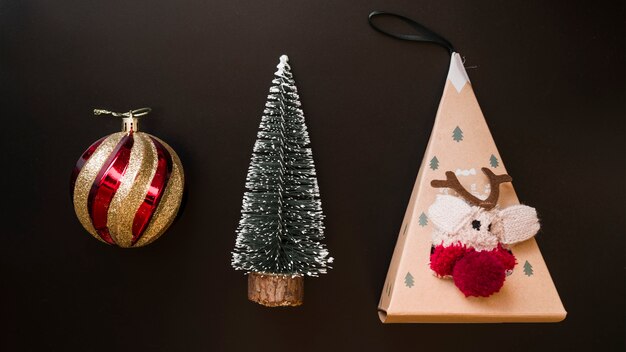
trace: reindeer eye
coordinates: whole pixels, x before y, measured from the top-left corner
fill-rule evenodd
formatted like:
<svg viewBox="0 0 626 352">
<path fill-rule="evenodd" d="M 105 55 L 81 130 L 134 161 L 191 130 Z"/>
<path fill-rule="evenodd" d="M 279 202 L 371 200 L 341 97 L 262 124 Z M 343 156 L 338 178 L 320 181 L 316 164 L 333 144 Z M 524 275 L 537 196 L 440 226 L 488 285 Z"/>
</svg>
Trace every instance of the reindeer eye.
<svg viewBox="0 0 626 352">
<path fill-rule="evenodd" d="M 475 221 L 472 221 L 472 227 L 477 230 L 480 230 L 481 224 L 481 222 L 477 220 L 473 220 Z"/>
<path fill-rule="evenodd" d="M 488 227 L 488 231 L 491 232 L 492 224 L 489 224 Z"/>
</svg>

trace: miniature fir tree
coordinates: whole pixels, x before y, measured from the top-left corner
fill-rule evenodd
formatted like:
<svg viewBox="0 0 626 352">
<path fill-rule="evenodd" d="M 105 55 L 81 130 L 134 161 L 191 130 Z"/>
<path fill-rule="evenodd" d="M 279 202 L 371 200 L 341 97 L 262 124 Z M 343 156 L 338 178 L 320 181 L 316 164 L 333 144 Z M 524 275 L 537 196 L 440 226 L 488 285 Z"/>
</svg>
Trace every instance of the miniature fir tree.
<svg viewBox="0 0 626 352">
<path fill-rule="evenodd" d="M 439 162 L 436 156 L 435 156 L 431 159 L 430 164 L 430 168 L 433 170 L 437 170 L 438 168 Z"/>
<path fill-rule="evenodd" d="M 405 281 L 404 279 L 405 285 L 409 288 L 410 288 L 414 286 L 414 278 L 408 271 L 405 277 Z"/>
<path fill-rule="evenodd" d="M 524 265 L 523 268 L 524 273 L 528 276 L 534 275 L 533 274 L 533 272 L 532 265 L 526 260 Z"/>
<path fill-rule="evenodd" d="M 490 158 L 490 166 L 493 168 L 495 168 L 499 166 L 499 162 L 496 156 L 492 154 Z"/>
<path fill-rule="evenodd" d="M 232 260 L 233 268 L 248 272 L 249 299 L 268 306 L 285 306 L 302 304 L 303 276 L 317 276 L 326 272 L 332 260 L 322 241 L 324 237 L 323 216 L 319 191 L 309 138 L 299 98 L 287 56 L 283 55 L 275 73 L 262 117 L 247 176 L 242 208 L 242 215 L 237 231 L 237 238 Z"/>
<path fill-rule="evenodd" d="M 463 141 L 463 133 L 461 129 L 457 126 L 453 131 L 453 140 L 457 142 L 460 142 L 462 139 Z"/>
</svg>

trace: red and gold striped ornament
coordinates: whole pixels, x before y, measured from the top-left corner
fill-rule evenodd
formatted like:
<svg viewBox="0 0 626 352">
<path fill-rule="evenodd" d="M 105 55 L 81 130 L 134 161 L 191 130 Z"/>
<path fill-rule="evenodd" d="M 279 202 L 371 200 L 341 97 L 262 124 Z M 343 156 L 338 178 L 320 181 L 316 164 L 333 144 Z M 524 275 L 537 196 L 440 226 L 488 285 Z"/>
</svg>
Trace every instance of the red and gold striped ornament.
<svg viewBox="0 0 626 352">
<path fill-rule="evenodd" d="M 83 227 L 97 239 L 108 244 L 126 248 L 143 246 L 152 242 L 164 233 L 174 220 L 180 207 L 184 186 L 184 178 L 183 167 L 177 154 L 171 147 L 161 140 L 149 134 L 138 131 L 138 118 L 150 112 L 149 107 L 124 113 L 115 113 L 104 110 L 94 110 L 95 115 L 108 114 L 122 118 L 122 132 L 114 133 L 95 142 L 84 152 L 77 162 L 71 177 L 71 191 L 76 214 Z"/>
</svg>

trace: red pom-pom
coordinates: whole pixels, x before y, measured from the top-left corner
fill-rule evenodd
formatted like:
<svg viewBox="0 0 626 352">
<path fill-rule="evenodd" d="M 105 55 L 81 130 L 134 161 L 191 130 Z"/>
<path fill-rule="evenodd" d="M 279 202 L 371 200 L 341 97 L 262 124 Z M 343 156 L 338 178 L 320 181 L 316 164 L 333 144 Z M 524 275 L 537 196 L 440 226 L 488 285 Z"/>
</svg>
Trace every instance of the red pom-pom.
<svg viewBox="0 0 626 352">
<path fill-rule="evenodd" d="M 498 292 L 503 285 L 505 278 L 505 267 L 495 254 L 490 251 L 468 251 L 456 264 L 453 269 L 453 278 L 455 284 L 466 296 L 487 297 L 496 292 Z"/>
<path fill-rule="evenodd" d="M 504 266 L 505 270 L 511 270 L 515 267 L 516 263 L 517 265 L 516 258 L 512 253 L 505 249 L 499 244 L 497 245 L 499 246 L 492 251 Z"/>
<path fill-rule="evenodd" d="M 440 277 L 452 275 L 454 267 L 457 262 L 466 252 L 466 249 L 463 245 L 456 244 L 446 247 L 439 245 L 435 247 L 430 257 L 430 268 Z"/>
</svg>

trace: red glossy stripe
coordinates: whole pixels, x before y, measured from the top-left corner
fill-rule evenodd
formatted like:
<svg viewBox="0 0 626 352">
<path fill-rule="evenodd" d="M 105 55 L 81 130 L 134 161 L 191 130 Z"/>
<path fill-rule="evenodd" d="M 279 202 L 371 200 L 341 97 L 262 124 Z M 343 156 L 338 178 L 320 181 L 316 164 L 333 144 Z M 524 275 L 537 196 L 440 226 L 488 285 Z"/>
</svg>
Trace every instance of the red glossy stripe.
<svg viewBox="0 0 626 352">
<path fill-rule="evenodd" d="M 121 178 L 125 173 L 129 163 L 131 151 L 134 141 L 132 133 L 121 139 L 100 170 L 91 188 L 88 199 L 88 207 L 90 216 L 94 227 L 101 238 L 108 243 L 116 244 L 109 233 L 107 224 L 108 210 L 114 195 L 119 187 Z"/>
<path fill-rule="evenodd" d="M 158 158 L 156 171 L 147 194 L 134 217 L 132 230 L 133 236 L 131 244 L 132 246 L 140 239 L 151 220 L 158 205 L 161 199 L 168 182 L 171 175 L 173 162 L 170 154 L 164 146 L 154 138 L 150 137 L 156 148 Z"/>
<path fill-rule="evenodd" d="M 81 156 L 77 162 L 72 172 L 70 184 L 70 193 L 73 198 L 73 196 L 75 187 L 75 183 L 78 176 L 88 159 L 92 156 L 95 151 L 100 145 L 107 137 L 103 137 L 97 141 L 92 144 Z"/>
</svg>

